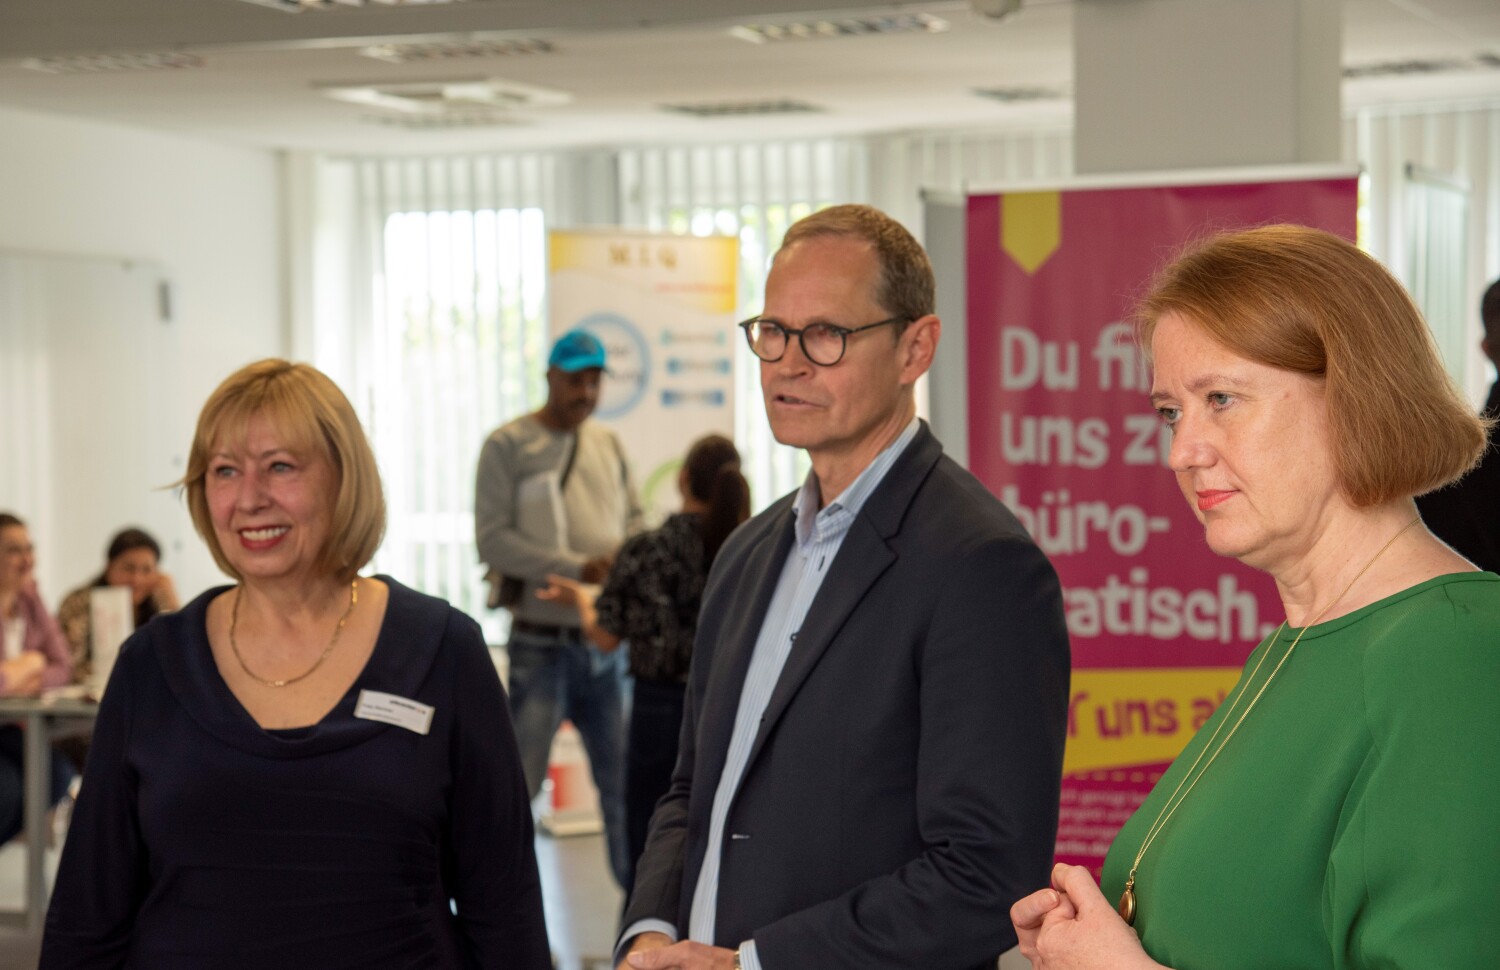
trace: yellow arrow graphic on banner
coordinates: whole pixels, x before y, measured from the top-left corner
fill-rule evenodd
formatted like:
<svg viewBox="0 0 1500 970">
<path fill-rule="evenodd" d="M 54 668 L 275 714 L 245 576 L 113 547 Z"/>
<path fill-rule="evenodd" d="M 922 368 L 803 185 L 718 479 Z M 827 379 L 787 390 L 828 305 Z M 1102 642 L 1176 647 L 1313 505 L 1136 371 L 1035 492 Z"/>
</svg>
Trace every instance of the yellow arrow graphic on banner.
<svg viewBox="0 0 1500 970">
<path fill-rule="evenodd" d="M 1060 208 L 1060 192 L 1009 193 L 1001 195 L 1001 247 L 1027 274 L 1034 274 L 1060 246 L 1061 227 Z"/>
</svg>

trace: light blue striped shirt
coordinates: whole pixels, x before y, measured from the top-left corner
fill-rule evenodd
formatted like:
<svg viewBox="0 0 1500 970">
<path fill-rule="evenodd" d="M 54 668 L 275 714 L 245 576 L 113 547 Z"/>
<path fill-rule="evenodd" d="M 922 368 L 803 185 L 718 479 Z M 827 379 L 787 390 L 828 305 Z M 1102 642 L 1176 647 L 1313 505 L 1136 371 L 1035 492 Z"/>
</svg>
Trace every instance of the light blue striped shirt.
<svg viewBox="0 0 1500 970">
<path fill-rule="evenodd" d="M 915 417 L 895 441 L 882 451 L 839 496 L 819 511 L 819 488 L 815 475 L 810 472 L 794 501 L 796 545 L 787 558 L 761 628 L 744 683 L 725 765 L 713 801 L 707 847 L 690 911 L 689 939 L 711 944 L 714 938 L 721 858 L 728 812 L 741 782 L 760 722 L 797 635 L 852 522 L 897 459 L 913 441 L 921 425 Z M 676 928 L 657 920 L 644 920 L 627 929 L 625 941 L 647 930 L 663 931 L 676 938 Z M 753 941 L 746 941 L 739 947 L 743 970 L 761 970 Z"/>
</svg>

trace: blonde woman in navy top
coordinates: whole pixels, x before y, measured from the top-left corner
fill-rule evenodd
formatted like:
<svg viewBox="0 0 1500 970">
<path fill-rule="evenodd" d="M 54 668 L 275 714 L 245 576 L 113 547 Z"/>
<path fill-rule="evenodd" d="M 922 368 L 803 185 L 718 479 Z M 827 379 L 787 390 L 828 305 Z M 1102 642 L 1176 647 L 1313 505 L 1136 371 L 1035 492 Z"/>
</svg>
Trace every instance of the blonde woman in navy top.
<svg viewBox="0 0 1500 970">
<path fill-rule="evenodd" d="M 532 840 L 531 815 L 504 696 L 477 626 L 461 612 L 385 577 L 359 576 L 384 534 L 384 502 L 373 455 L 347 399 L 327 377 L 309 366 L 268 359 L 245 367 L 214 391 L 200 417 L 183 483 L 195 525 L 233 586 L 210 590 L 173 615 L 161 617 L 126 641 L 107 688 L 46 925 L 41 966 L 211 970 L 220 967 L 550 968 Z"/>
</svg>

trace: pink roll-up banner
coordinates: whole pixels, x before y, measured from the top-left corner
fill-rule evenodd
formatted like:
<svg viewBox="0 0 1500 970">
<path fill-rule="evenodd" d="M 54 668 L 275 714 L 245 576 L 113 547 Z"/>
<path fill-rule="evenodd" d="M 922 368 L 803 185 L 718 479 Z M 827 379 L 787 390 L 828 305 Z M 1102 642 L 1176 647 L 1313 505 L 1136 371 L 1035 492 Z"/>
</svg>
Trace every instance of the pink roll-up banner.
<svg viewBox="0 0 1500 970">
<path fill-rule="evenodd" d="M 1320 177 L 1192 185 L 1088 188 L 975 195 L 967 200 L 968 451 L 971 470 L 1016 513 L 1055 565 L 1062 581 L 1074 662 L 1057 855 L 1059 860 L 1099 869 L 1112 838 L 1176 755 L 1232 688 L 1247 653 L 1284 618 L 1269 578 L 1207 549 L 1200 526 L 1164 464 L 1170 438 L 1148 401 L 1150 376 L 1134 340 L 1130 311 L 1156 271 L 1188 242 L 1217 231 L 1277 222 L 1300 223 L 1356 238 L 1357 177 Z"/>
</svg>

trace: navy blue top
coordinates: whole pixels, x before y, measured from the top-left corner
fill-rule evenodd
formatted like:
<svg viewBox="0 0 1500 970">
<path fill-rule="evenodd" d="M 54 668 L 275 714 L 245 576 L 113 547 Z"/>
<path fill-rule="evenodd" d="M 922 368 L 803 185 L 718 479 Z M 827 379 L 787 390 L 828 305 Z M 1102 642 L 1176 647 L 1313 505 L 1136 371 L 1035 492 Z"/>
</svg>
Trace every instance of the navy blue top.
<svg viewBox="0 0 1500 970">
<path fill-rule="evenodd" d="M 476 623 L 447 604 L 380 576 L 390 589 L 389 605 L 371 657 L 351 689 L 317 725 L 292 731 L 266 731 L 253 720 L 219 675 L 205 631 L 206 606 L 223 588 L 208 591 L 177 613 L 159 616 L 127 640 L 108 684 L 46 922 L 41 968 L 129 967 L 156 970 L 211 970 L 230 967 L 289 968 L 550 968 L 527 794 L 503 691 Z M 428 735 L 353 716 L 363 688 L 408 697 L 435 708 Z"/>
</svg>

